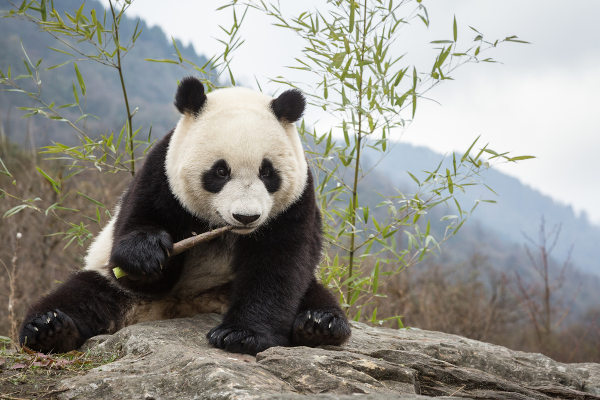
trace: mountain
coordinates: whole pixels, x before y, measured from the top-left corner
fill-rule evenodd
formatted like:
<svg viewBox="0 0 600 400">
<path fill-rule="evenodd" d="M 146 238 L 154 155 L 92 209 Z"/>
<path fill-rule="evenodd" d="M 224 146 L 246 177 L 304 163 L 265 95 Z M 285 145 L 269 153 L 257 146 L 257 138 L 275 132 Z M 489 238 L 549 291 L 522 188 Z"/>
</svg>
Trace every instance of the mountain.
<svg viewBox="0 0 600 400">
<path fill-rule="evenodd" d="M 155 136 L 159 137 L 174 127 L 178 115 L 172 103 L 177 81 L 184 76 L 197 73 L 173 64 L 147 62 L 145 58 L 164 59 L 178 58 L 171 41 L 162 29 L 155 27 L 150 28 L 145 22 L 140 20 L 138 29 L 143 30 L 132 50 L 123 59 L 124 77 L 132 110 L 138 107 L 133 122 L 134 129 L 142 126 L 141 135 L 146 136 L 151 126 Z M 0 69 L 5 73 L 10 65 L 14 76 L 25 73 L 23 47 L 32 61 L 42 59 L 40 74 L 42 85 L 42 97 L 59 105 L 73 102 L 73 84 L 79 88 L 72 63 L 49 71 L 47 68 L 64 62 L 69 56 L 48 49 L 52 47 L 59 47 L 49 35 L 39 31 L 33 23 L 19 19 L 9 18 L 0 18 Z M 120 129 L 125 121 L 124 106 L 119 77 L 116 69 L 90 61 L 78 61 L 78 67 L 85 82 L 87 93 L 85 97 L 79 95 L 84 112 L 100 117 L 87 119 L 86 128 L 93 136 Z M 25 96 L 14 93 L 0 93 L 0 120 L 5 131 L 13 135 L 12 140 L 22 144 L 32 139 L 37 146 L 48 144 L 53 140 L 69 144 L 75 144 L 75 133 L 65 124 L 58 124 L 40 117 L 27 120 L 20 118 L 24 113 L 15 107 L 33 104 Z M 127 43 L 139 20 L 124 16 L 120 26 L 120 35 L 122 43 Z M 192 45 L 186 46 L 176 40 L 183 57 L 203 66 L 208 58 L 197 54 Z M 53 3 L 62 16 L 64 10 L 75 10 L 83 3 L 76 0 L 61 0 Z M 104 9 L 98 0 L 85 1 L 83 14 L 89 17 L 91 9 L 95 9 L 98 16 L 104 15 Z M 0 15 L 10 8 L 9 0 L 0 0 Z M 26 136 L 31 130 L 36 132 L 33 138 Z M 31 87 L 27 79 L 20 82 Z"/>
<path fill-rule="evenodd" d="M 600 259 L 595 251 L 600 241 L 600 226 L 592 224 L 585 214 L 576 215 L 572 207 L 558 202 L 514 178 L 492 168 L 481 174 L 481 179 L 498 194 L 496 195 L 484 188 L 469 189 L 462 197 L 467 205 L 479 199 L 496 199 L 497 204 L 480 203 L 473 215 L 473 220 L 508 242 L 520 244 L 527 242 L 526 236 L 537 241 L 542 217 L 544 218 L 547 232 L 560 225 L 560 236 L 552 255 L 560 262 L 566 260 L 571 253 L 571 262 L 581 270 L 600 276 Z M 387 179 L 392 186 L 410 188 L 415 184 L 405 171 L 410 171 L 418 177 L 423 176 L 422 171 L 430 170 L 443 160 L 447 165 L 451 165 L 451 157 L 445 157 L 426 148 L 403 143 L 396 143 L 389 152 L 377 166 L 377 171 Z M 521 167 L 527 168 L 525 160 Z M 371 153 L 370 158 L 374 159 L 375 155 Z"/>
</svg>

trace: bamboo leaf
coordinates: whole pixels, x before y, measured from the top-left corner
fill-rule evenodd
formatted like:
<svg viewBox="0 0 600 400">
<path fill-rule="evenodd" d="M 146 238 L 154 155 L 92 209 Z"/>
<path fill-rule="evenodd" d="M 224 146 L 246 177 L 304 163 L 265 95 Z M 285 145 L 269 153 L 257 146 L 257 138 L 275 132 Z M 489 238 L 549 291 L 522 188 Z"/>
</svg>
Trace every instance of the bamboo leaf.
<svg viewBox="0 0 600 400">
<path fill-rule="evenodd" d="M 517 161 L 530 159 L 537 158 L 534 156 L 528 155 L 525 155 L 521 156 L 517 156 L 509 158 L 508 157 L 508 161 Z"/>
<path fill-rule="evenodd" d="M 86 96 L 86 88 L 85 83 L 81 74 L 78 67 L 77 63 L 73 63 L 76 75 L 80 88 L 82 95 Z"/>
<path fill-rule="evenodd" d="M 453 39 L 455 43 L 457 40 L 457 25 L 456 16 L 454 16 L 453 27 Z"/>
<path fill-rule="evenodd" d="M 451 177 L 449 169 L 446 169 L 446 175 L 449 193 L 453 195 L 454 187 Z"/>
<path fill-rule="evenodd" d="M 351 33 L 352 33 L 354 29 L 355 13 L 356 4 L 354 0 L 351 0 L 350 3 L 350 8 L 349 23 L 348 32 Z"/>
<path fill-rule="evenodd" d="M 332 66 L 335 68 L 340 68 L 342 63 L 345 57 L 346 53 L 342 52 L 338 53 L 336 53 L 333 57 L 332 62 Z"/>
<path fill-rule="evenodd" d="M 179 62 L 175 60 L 165 59 L 156 59 L 146 58 L 145 61 L 151 62 L 164 63 L 179 64 Z"/>
</svg>

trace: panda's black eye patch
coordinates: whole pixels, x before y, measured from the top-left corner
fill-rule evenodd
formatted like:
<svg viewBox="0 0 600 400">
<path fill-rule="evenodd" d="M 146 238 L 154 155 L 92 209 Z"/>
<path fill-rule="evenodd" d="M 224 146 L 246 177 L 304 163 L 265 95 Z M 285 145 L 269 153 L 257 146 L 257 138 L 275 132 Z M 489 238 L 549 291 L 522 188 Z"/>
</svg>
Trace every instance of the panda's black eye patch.
<svg viewBox="0 0 600 400">
<path fill-rule="evenodd" d="M 203 173 L 202 178 L 202 182 L 203 188 L 209 192 L 213 193 L 217 193 L 221 191 L 225 185 L 230 179 L 231 171 L 229 166 L 224 159 L 220 159 L 213 164 L 211 168 Z"/>
<path fill-rule="evenodd" d="M 269 193 L 273 193 L 280 189 L 281 182 L 281 178 L 277 170 L 273 166 L 270 160 L 264 158 L 259 169 L 259 177 L 264 184 L 266 188 Z"/>
</svg>

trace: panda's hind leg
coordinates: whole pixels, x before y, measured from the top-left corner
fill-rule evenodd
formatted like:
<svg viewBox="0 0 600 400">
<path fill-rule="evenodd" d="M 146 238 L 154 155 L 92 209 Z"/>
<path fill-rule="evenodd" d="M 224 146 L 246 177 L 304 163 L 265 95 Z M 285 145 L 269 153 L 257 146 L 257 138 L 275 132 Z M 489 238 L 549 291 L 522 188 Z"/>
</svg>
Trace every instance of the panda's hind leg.
<svg viewBox="0 0 600 400">
<path fill-rule="evenodd" d="M 296 346 L 340 345 L 347 341 L 350 337 L 351 331 L 349 323 L 344 313 L 341 309 L 338 303 L 331 293 L 322 285 L 313 279 L 302 301 L 292 329 L 292 343 Z"/>
<path fill-rule="evenodd" d="M 103 333 L 111 333 L 120 327 L 124 312 L 130 305 L 132 300 L 128 294 L 109 282 L 107 278 L 94 271 L 82 271 L 73 275 L 55 290 L 41 299 L 30 308 L 21 327 L 19 337 L 20 344 L 28 347 L 34 350 L 46 353 L 52 352 L 59 353 L 77 349 L 90 337 Z"/>
</svg>

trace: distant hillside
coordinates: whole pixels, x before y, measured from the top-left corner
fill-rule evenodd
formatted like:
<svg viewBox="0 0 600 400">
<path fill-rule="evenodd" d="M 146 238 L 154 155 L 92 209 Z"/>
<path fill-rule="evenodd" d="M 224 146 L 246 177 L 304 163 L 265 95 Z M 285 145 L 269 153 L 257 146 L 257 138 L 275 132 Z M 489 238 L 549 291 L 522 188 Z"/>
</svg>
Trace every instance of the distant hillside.
<svg viewBox="0 0 600 400">
<path fill-rule="evenodd" d="M 133 49 L 123 60 L 125 81 L 129 92 L 129 99 L 132 109 L 140 107 L 134 118 L 134 129 L 143 125 L 142 135 L 146 136 L 151 124 L 155 136 L 159 137 L 174 127 L 177 117 L 173 101 L 177 81 L 193 71 L 182 69 L 179 65 L 147 62 L 144 58 L 177 58 L 170 39 L 159 27 L 149 28 L 144 21 L 139 21 L 142 32 Z M 0 18 L 0 69 L 6 71 L 10 64 L 14 76 L 25 71 L 21 41 L 31 60 L 43 59 L 41 77 L 44 95 L 58 104 L 73 102 L 72 84 L 75 80 L 74 68 L 71 64 L 48 71 L 48 67 L 64 62 L 69 56 L 47 49 L 58 46 L 49 35 L 39 31 L 33 23 L 9 18 Z M 89 132 L 98 134 L 121 128 L 125 118 L 119 78 L 115 70 L 89 61 L 79 61 L 78 65 L 87 87 L 87 97 L 80 102 L 85 105 L 84 111 L 99 116 L 98 120 L 91 118 L 87 121 Z M 20 143 L 27 143 L 26 131 L 36 131 L 32 138 L 38 146 L 54 140 L 73 144 L 74 133 L 65 125 L 39 118 L 34 118 L 27 122 L 20 117 L 25 113 L 15 107 L 30 104 L 26 97 L 15 93 L 0 93 L 0 120 L 6 132 L 16 134 L 12 139 Z M 192 45 L 185 46 L 178 41 L 178 46 L 184 57 L 202 66 L 206 61 L 206 57 L 197 54 Z M 124 17 L 121 24 L 121 38 L 129 38 L 133 32 L 138 19 Z M 61 0 L 53 2 L 57 10 L 76 10 L 82 3 L 76 0 Z M 84 15 L 89 16 L 89 11 L 93 8 L 97 10 L 97 15 L 103 15 L 104 10 L 99 1 L 85 1 Z M 8 0 L 0 0 L 0 15 L 10 7 Z"/>
<path fill-rule="evenodd" d="M 556 202 L 512 177 L 492 169 L 483 174 L 484 182 L 496 191 L 497 196 L 485 189 L 471 188 L 462 199 L 464 205 L 471 206 L 476 199 L 495 199 L 497 204 L 480 203 L 473 215 L 456 236 L 450 238 L 434 256 L 428 258 L 422 267 L 438 265 L 469 274 L 472 269 L 468 268 L 474 259 L 479 260 L 478 271 L 485 275 L 490 268 L 514 282 L 516 271 L 527 281 L 540 281 L 535 275 L 525 251 L 526 235 L 537 242 L 541 216 L 545 218 L 547 232 L 556 224 L 562 225 L 560 239 L 550 258 L 551 281 L 558 277 L 558 271 L 572 247 L 571 268 L 560 288 L 553 293 L 556 307 L 570 309 L 567 320 L 573 321 L 581 317 L 589 308 L 600 304 L 600 259 L 595 256 L 595 244 L 600 243 L 600 227 L 593 225 L 584 217 L 577 217 L 571 207 Z M 415 190 L 415 184 L 405 171 L 409 171 L 420 178 L 426 174 L 421 171 L 434 169 L 445 157 L 426 148 L 403 143 L 394 143 L 386 157 L 367 150 L 368 164 L 378 163 L 376 169 L 362 181 L 362 190 L 372 193 L 393 194 L 397 188 L 408 194 Z M 428 215 L 433 227 L 440 225 L 436 222 L 444 215 L 456 213 L 452 205 L 435 207 Z M 372 207 L 380 201 L 366 195 L 363 200 Z"/>
<path fill-rule="evenodd" d="M 564 261 L 572 247 L 572 261 L 580 270 L 600 275 L 600 258 L 597 254 L 597 248 L 600 243 L 600 227 L 591 223 L 585 215 L 576 216 L 571 206 L 558 203 L 549 197 L 511 177 L 496 170 L 492 169 L 483 174 L 484 181 L 499 195 L 496 196 L 485 189 L 471 190 L 465 195 L 465 200 L 470 203 L 477 199 L 495 199 L 497 204 L 480 204 L 474 214 L 474 220 L 479 222 L 485 229 L 489 229 L 508 242 L 520 244 L 526 242 L 525 235 L 533 239 L 537 239 L 541 218 L 545 218 L 547 229 L 559 223 L 562 227 L 560 239 L 553 254 L 557 260 Z M 424 147 L 418 147 L 403 143 L 393 145 L 391 152 L 378 164 L 377 171 L 387 178 L 395 187 L 410 187 L 414 185 L 406 170 L 410 171 L 418 176 L 421 171 L 433 168 L 445 157 Z M 523 168 L 527 167 L 523 161 Z"/>
</svg>

